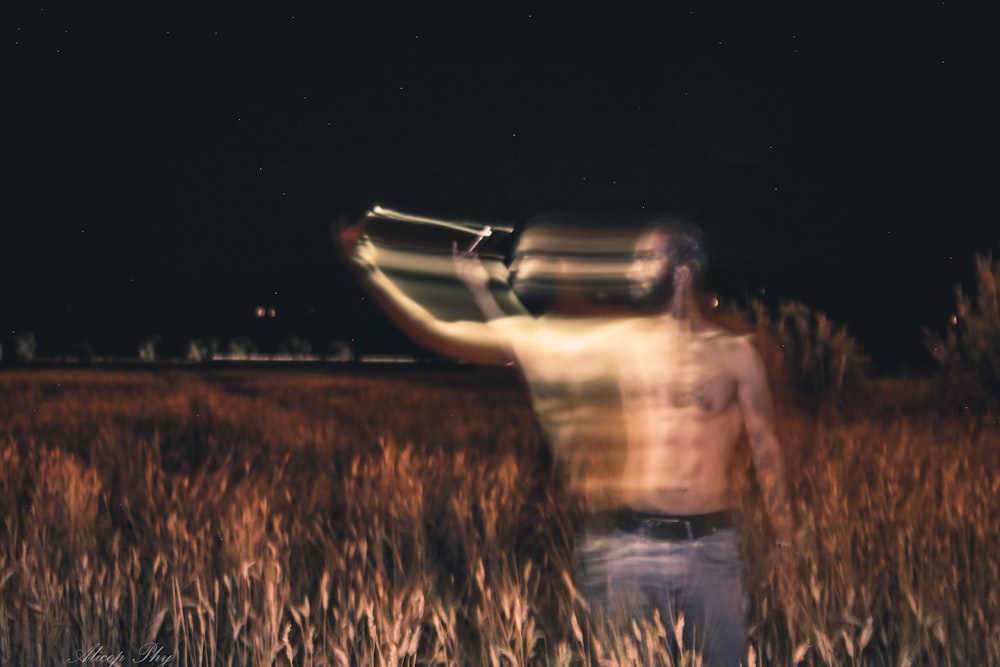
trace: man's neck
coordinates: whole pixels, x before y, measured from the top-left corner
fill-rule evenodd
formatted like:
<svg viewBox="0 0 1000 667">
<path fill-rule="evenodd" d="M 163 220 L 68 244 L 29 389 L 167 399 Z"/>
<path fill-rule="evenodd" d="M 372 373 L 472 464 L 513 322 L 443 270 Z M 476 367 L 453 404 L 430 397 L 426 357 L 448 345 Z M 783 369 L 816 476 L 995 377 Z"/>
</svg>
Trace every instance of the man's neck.
<svg viewBox="0 0 1000 667">
<path fill-rule="evenodd" d="M 667 316 L 689 327 L 694 331 L 703 329 L 707 324 L 706 320 L 699 309 L 694 295 L 690 293 L 677 294 L 669 303 L 668 302 L 660 312 L 661 316 Z"/>
</svg>

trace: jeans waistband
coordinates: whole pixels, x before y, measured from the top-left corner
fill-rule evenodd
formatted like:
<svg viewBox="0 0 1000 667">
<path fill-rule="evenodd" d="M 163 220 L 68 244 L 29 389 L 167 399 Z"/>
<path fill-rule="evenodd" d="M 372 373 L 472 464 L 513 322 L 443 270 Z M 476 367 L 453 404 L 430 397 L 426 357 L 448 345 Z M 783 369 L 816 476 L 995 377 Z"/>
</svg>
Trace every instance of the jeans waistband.
<svg viewBox="0 0 1000 667">
<path fill-rule="evenodd" d="M 638 535 L 649 539 L 669 541 L 680 541 L 697 539 L 711 535 L 722 529 L 733 528 L 737 525 L 734 510 L 724 510 L 707 514 L 689 515 L 668 515 L 639 512 L 626 507 L 613 513 L 611 525 L 621 531 Z"/>
</svg>

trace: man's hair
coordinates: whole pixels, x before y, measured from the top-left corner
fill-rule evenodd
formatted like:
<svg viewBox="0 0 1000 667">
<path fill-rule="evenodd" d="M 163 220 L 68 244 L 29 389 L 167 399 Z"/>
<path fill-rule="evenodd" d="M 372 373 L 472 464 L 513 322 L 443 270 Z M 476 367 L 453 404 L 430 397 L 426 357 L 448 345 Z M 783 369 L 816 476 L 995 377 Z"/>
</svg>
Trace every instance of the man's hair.
<svg viewBox="0 0 1000 667">
<path fill-rule="evenodd" d="M 708 265 L 708 256 L 704 247 L 704 234 L 700 226 L 691 220 L 674 216 L 658 216 L 644 225 L 642 233 L 660 232 L 668 237 L 668 256 L 673 266 L 687 265 L 691 271 L 696 283 L 700 283 L 704 276 Z"/>
</svg>

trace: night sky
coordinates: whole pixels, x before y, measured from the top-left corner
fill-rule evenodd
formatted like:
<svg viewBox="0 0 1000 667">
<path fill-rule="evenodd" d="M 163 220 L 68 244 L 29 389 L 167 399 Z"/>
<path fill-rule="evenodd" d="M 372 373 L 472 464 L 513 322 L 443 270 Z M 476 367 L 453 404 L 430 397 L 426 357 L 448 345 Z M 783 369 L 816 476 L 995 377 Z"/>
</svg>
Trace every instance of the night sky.
<svg viewBox="0 0 1000 667">
<path fill-rule="evenodd" d="M 800 299 L 850 327 L 883 370 L 926 363 L 919 326 L 943 329 L 953 307 L 953 285 L 971 280 L 973 253 L 996 250 L 1000 235 L 994 200 L 997 149 L 996 42 L 985 14 L 957 3 L 913 3 L 904 10 L 815 3 L 665 3 L 655 12 L 608 4 L 566 12 L 514 2 L 449 11 L 388 5 L 332 10 L 333 3 L 275 3 L 275 9 L 175 9 L 144 2 L 115 12 L 76 2 L 72 9 L 25 3 L 5 11 L 5 209 L 0 246 L 0 341 L 27 329 L 37 334 L 40 356 L 87 346 L 109 354 L 132 354 L 144 336 L 160 334 L 164 353 L 178 355 L 189 337 L 249 335 L 264 351 L 289 332 L 307 338 L 320 353 L 334 339 L 354 339 L 360 351 L 407 349 L 339 265 L 328 229 L 342 215 L 354 220 L 375 202 L 433 216 L 517 223 L 546 210 L 681 212 L 704 225 L 713 257 L 709 280 L 724 296 Z M 274 320 L 254 317 L 258 304 L 278 309 Z"/>
</svg>

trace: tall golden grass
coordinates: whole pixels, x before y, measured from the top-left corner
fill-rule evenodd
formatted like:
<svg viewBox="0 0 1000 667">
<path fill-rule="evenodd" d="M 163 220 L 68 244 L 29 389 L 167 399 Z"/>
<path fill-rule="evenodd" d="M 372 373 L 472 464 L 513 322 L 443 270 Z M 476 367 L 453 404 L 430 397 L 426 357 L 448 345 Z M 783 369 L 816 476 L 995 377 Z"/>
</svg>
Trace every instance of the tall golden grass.
<svg viewBox="0 0 1000 667">
<path fill-rule="evenodd" d="M 577 515 L 548 462 L 522 390 L 507 372 L 465 369 L 447 371 L 343 372 L 15 370 L 0 372 L 0 665 L 62 665 L 104 655 L 104 664 L 144 659 L 186 665 L 465 665 L 701 664 L 696 654 L 669 655 L 666 636 L 680 631 L 653 618 L 619 623 L 590 616 L 574 585 L 572 552 Z M 769 531 L 744 451 L 732 474 L 741 499 L 741 535 L 752 599 L 750 665 L 1000 665 L 1000 502 L 1000 431 L 990 417 L 947 417 L 885 408 L 876 413 L 806 419 L 786 410 L 779 420 L 798 523 L 795 597 L 781 606 L 761 583 Z"/>
</svg>

